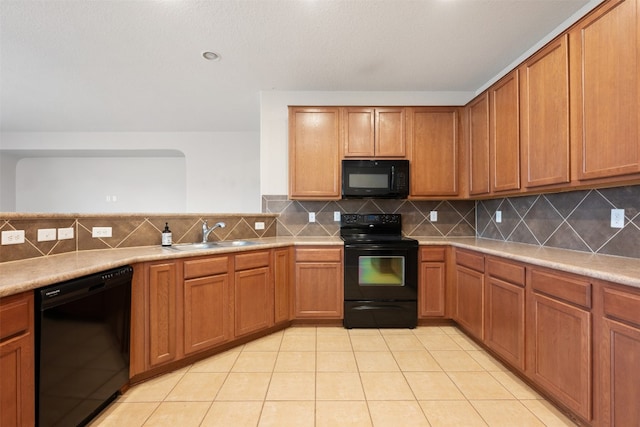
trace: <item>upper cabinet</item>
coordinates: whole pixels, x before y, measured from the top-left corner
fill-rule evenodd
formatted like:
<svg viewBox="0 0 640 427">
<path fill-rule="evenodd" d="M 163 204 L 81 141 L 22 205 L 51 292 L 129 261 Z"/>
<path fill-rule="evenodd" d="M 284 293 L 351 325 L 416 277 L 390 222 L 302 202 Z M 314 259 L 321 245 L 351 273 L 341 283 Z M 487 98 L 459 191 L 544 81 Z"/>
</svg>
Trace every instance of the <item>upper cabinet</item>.
<svg viewBox="0 0 640 427">
<path fill-rule="evenodd" d="M 525 189 L 556 184 L 565 184 L 570 182 L 569 94 L 569 49 L 568 36 L 566 34 L 552 42 L 520 66 L 520 124 L 522 180 Z"/>
<path fill-rule="evenodd" d="M 489 166 L 489 125 L 489 99 L 488 92 L 485 91 L 466 106 L 467 126 L 467 132 L 469 144 L 469 194 L 472 196 L 486 194 L 490 193 Z"/>
<path fill-rule="evenodd" d="M 578 23 L 569 33 L 571 48 L 572 133 L 577 180 L 587 180 L 620 176 L 640 172 L 640 153 L 639 140 L 640 90 L 638 69 L 640 42 L 640 13 L 637 0 L 620 0 L 607 2 L 601 8 Z"/>
<path fill-rule="evenodd" d="M 348 107 L 343 109 L 344 147 L 344 157 L 398 157 L 402 158 L 406 157 L 405 140 L 405 109 L 401 107 L 376 108 L 368 107 Z"/>
<path fill-rule="evenodd" d="M 407 107 L 407 127 L 408 157 L 411 163 L 410 176 L 410 197 L 415 198 L 428 197 L 459 196 L 459 123 L 460 107 Z"/>
<path fill-rule="evenodd" d="M 336 107 L 289 107 L 289 198 L 294 199 L 312 199 L 316 200 L 339 199 L 341 195 L 340 184 L 340 172 L 341 121 L 340 108 Z"/>
<path fill-rule="evenodd" d="M 491 188 L 493 192 L 516 190 L 520 189 L 520 146 L 519 123 L 519 77 L 518 70 L 514 70 L 492 86 L 489 90 L 490 116 L 490 166 Z"/>
</svg>

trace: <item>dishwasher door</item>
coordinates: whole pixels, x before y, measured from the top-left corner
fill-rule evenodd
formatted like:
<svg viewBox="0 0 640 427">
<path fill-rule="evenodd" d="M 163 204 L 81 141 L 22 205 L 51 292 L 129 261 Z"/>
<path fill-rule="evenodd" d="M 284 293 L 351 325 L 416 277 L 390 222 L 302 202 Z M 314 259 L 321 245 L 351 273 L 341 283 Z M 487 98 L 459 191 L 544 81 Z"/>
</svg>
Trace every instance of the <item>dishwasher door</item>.
<svg viewBox="0 0 640 427">
<path fill-rule="evenodd" d="M 129 364 L 132 267 L 126 266 L 72 280 L 40 289 L 36 293 L 36 418 L 38 426 L 70 426 L 85 425 L 112 401 L 129 379 Z"/>
</svg>

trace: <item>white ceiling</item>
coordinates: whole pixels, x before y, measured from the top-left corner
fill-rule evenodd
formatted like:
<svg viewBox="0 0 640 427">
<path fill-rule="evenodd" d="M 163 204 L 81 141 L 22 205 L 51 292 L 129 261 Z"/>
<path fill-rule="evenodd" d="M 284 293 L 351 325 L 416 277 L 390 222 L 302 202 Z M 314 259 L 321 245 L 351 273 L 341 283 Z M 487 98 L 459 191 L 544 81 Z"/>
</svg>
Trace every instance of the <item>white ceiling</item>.
<svg viewBox="0 0 640 427">
<path fill-rule="evenodd" d="M 259 131 L 259 91 L 477 91 L 569 18 L 595 0 L 41 0 L 0 0 L 0 127 L 4 131 Z M 200 54 L 213 50 L 221 55 L 220 62 L 205 61 Z"/>
</svg>

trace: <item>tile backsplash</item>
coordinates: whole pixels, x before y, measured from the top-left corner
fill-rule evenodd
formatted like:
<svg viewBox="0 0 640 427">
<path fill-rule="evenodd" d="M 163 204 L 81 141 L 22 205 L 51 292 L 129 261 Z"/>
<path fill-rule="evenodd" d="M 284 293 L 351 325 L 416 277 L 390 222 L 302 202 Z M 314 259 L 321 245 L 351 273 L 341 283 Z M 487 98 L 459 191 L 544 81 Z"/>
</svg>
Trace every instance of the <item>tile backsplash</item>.
<svg viewBox="0 0 640 427">
<path fill-rule="evenodd" d="M 486 200 L 477 202 L 477 236 L 483 238 L 568 249 L 601 254 L 640 258 L 640 186 L 626 186 L 606 189 L 576 191 L 563 193 Z M 611 209 L 625 209 L 624 228 L 614 228 L 610 227 L 611 217 Z M 496 222 L 495 211 L 502 211 L 502 222 Z"/>
<path fill-rule="evenodd" d="M 0 231 L 13 230 L 25 230 L 25 243 L 14 245 L 0 245 L 0 262 L 39 257 L 75 251 L 161 245 L 161 233 L 167 222 L 172 232 L 173 243 L 190 243 L 199 241 L 202 237 L 202 221 L 207 220 L 210 226 L 219 221 L 225 222 L 227 227 L 214 230 L 209 240 L 229 240 L 276 236 L 276 215 L 256 214 L 129 214 L 82 215 L 76 214 L 32 214 L 0 213 Z M 37 229 L 74 228 L 74 239 L 37 242 Z M 112 238 L 92 238 L 92 227 L 112 227 Z M 255 221 L 265 222 L 265 230 L 254 230 Z"/>
<path fill-rule="evenodd" d="M 339 236 L 339 221 L 334 221 L 334 212 L 347 213 L 402 213 L 403 229 L 403 235 L 411 237 L 427 236 L 432 237 L 452 237 L 475 236 L 475 201 L 420 201 L 377 199 L 354 199 L 331 201 L 310 201 L 288 200 L 286 195 L 264 195 L 262 199 L 262 210 L 266 213 L 279 214 L 277 218 L 277 236 Z M 429 221 L 429 211 L 437 211 L 438 215 L 437 223 Z M 315 213 L 316 222 L 309 222 L 309 212 Z"/>
</svg>

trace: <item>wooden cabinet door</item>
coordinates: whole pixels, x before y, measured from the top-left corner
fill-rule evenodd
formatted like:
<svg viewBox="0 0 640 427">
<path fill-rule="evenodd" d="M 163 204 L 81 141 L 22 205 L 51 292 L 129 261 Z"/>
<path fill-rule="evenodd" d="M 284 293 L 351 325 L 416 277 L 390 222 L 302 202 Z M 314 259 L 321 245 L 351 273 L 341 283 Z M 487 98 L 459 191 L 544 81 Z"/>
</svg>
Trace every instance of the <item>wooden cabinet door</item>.
<svg viewBox="0 0 640 427">
<path fill-rule="evenodd" d="M 293 271 L 291 257 L 291 248 L 279 249 L 273 251 L 274 254 L 272 263 L 273 267 L 274 285 L 274 324 L 290 321 L 291 308 L 291 288 L 293 281 Z"/>
<path fill-rule="evenodd" d="M 571 57 L 572 135 L 578 180 L 585 180 L 618 176 L 640 172 L 640 106 L 640 84 L 638 70 L 640 58 L 640 12 L 637 0 L 620 0 L 609 2 L 595 13 L 582 20 L 570 31 Z"/>
<path fill-rule="evenodd" d="M 439 317 L 445 317 L 445 292 L 446 276 L 445 253 L 445 248 L 420 248 L 420 269 L 419 273 L 418 304 L 418 314 L 419 318 Z"/>
<path fill-rule="evenodd" d="M 231 338 L 231 332 L 232 328 L 230 304 L 231 300 L 230 293 L 230 282 L 228 273 L 187 280 L 184 281 L 184 351 L 186 355 L 204 350 L 225 342 Z"/>
<path fill-rule="evenodd" d="M 176 264 L 172 261 L 167 263 L 151 264 L 148 268 L 148 285 L 146 291 L 148 331 L 147 342 L 148 358 L 147 356 L 148 367 L 152 367 L 175 360 L 178 356 L 177 335 L 179 329 L 177 323 L 179 317 L 177 311 L 178 306 L 177 297 L 177 289 L 178 281 Z"/>
<path fill-rule="evenodd" d="M 500 80 L 489 89 L 490 101 L 490 160 L 491 188 L 493 192 L 516 190 L 520 189 L 520 147 L 519 124 L 519 97 L 518 70 L 516 69 Z"/>
<path fill-rule="evenodd" d="M 343 109 L 344 143 L 344 157 L 406 157 L 405 140 L 405 109 L 401 107 L 376 108 L 370 107 L 347 107 Z"/>
<path fill-rule="evenodd" d="M 294 199 L 339 199 L 341 195 L 341 176 L 340 159 L 341 131 L 340 109 L 336 107 L 314 108 L 290 107 L 289 112 L 289 198 Z"/>
<path fill-rule="evenodd" d="M 9 296 L 0 300 L 0 426 L 32 426 L 35 422 L 35 369 L 34 346 L 34 305 L 32 292 L 26 292 L 21 294 Z"/>
<path fill-rule="evenodd" d="M 342 255 L 342 248 L 309 247 L 311 248 L 296 248 L 295 279 L 294 312 L 296 318 L 333 319 L 342 319 L 344 311 L 344 299 Z"/>
<path fill-rule="evenodd" d="M 566 34 L 552 42 L 525 62 L 520 69 L 520 125 L 522 173 L 522 181 L 525 188 L 532 188 L 548 185 L 570 183 L 569 82 L 569 49 L 568 36 Z"/>
<path fill-rule="evenodd" d="M 404 158 L 406 156 L 405 131 L 405 109 L 401 107 L 388 107 L 384 108 L 375 108 L 375 155 L 378 157 L 400 157 Z"/>
<path fill-rule="evenodd" d="M 459 107 L 414 107 L 407 109 L 407 140 L 409 147 L 409 159 L 411 163 L 410 178 L 410 198 L 426 197 L 457 196 L 459 191 L 458 167 L 459 163 Z"/>
<path fill-rule="evenodd" d="M 253 332 L 268 328 L 273 325 L 273 291 L 270 270 L 267 266 L 259 268 L 251 269 L 236 272 L 234 284 L 234 308 L 235 314 L 234 335 L 237 337 Z"/>
<path fill-rule="evenodd" d="M 590 282 L 586 278 L 533 267 L 527 271 L 527 285 L 529 290 L 527 306 L 527 375 L 576 414 L 588 421 L 592 418 L 592 318 L 590 310 L 592 303 L 592 291 Z"/>
<path fill-rule="evenodd" d="M 525 266 L 506 260 L 493 257 L 488 257 L 486 261 L 485 316 L 485 344 L 501 356 L 512 365 L 521 371 L 525 370 Z"/>
<path fill-rule="evenodd" d="M 456 265 L 456 292 L 455 319 L 464 329 L 477 338 L 483 340 L 484 326 L 484 273 L 476 271 L 460 265 Z"/>
<path fill-rule="evenodd" d="M 640 294 L 636 290 L 628 291 L 607 286 L 602 289 L 601 297 L 602 303 L 602 314 L 598 321 L 600 335 L 596 336 L 602 342 L 595 348 L 599 349 L 598 359 L 599 385 L 599 392 L 595 401 L 599 403 L 599 425 L 606 426 L 640 426 L 640 407 L 637 402 L 640 394 L 640 371 L 638 367 L 640 363 Z"/>
<path fill-rule="evenodd" d="M 490 176 L 489 167 L 490 161 L 489 128 L 489 95 L 486 91 L 466 106 L 468 126 L 469 150 L 469 195 L 476 195 L 486 194 L 490 192 Z"/>
</svg>

